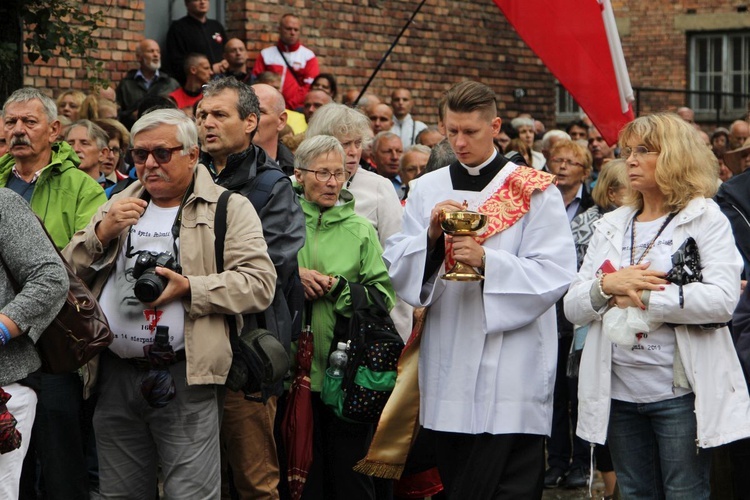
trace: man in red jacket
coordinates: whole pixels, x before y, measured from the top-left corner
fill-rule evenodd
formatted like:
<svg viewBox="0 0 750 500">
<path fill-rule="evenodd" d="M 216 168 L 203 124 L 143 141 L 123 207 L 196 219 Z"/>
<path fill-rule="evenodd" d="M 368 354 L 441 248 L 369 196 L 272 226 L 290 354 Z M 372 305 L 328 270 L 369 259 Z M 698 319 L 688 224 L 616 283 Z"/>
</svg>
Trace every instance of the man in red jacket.
<svg viewBox="0 0 750 500">
<path fill-rule="evenodd" d="M 285 99 L 287 108 L 296 110 L 302 107 L 305 97 L 309 90 L 313 80 L 319 73 L 318 61 L 314 53 L 299 42 L 301 29 L 301 19 L 293 14 L 285 14 L 281 19 L 279 25 L 279 40 L 276 45 L 267 47 L 260 52 L 256 60 L 252 73 L 256 77 L 264 71 L 269 71 L 280 74 L 282 79 L 282 86 L 281 91 Z"/>
</svg>

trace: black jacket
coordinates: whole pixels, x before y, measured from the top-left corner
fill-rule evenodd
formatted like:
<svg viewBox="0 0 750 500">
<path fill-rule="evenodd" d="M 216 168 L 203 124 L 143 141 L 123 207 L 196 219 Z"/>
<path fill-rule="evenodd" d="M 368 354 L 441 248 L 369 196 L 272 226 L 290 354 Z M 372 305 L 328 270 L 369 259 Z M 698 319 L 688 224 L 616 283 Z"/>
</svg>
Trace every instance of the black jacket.
<svg viewBox="0 0 750 500">
<path fill-rule="evenodd" d="M 280 141 L 278 143 L 277 156 L 276 161 L 284 173 L 290 176 L 294 174 L 294 155 L 289 148 Z"/>
<path fill-rule="evenodd" d="M 730 222 L 733 232 L 736 245 L 744 260 L 744 279 L 750 278 L 750 169 L 733 177 L 721 185 L 715 200 Z"/>
<path fill-rule="evenodd" d="M 120 109 L 118 116 L 118 120 L 130 130 L 134 122 L 133 114 L 145 97 L 150 96 L 167 95 L 179 87 L 179 83 L 164 72 L 160 71 L 156 81 L 147 89 L 143 79 L 135 79 L 138 69 L 134 69 L 129 71 L 117 87 L 116 92 L 116 99 Z"/>
<path fill-rule="evenodd" d="M 168 66 L 169 70 L 181 84 L 185 83 L 186 76 L 184 70 L 185 58 L 192 53 L 204 54 L 212 65 L 223 59 L 223 48 L 227 40 L 224 28 L 218 21 L 208 18 L 204 24 L 189 15 L 172 22 L 167 33 L 166 47 L 164 61 Z"/>
<path fill-rule="evenodd" d="M 273 186 L 263 206 L 255 206 L 261 222 L 268 249 L 268 253 L 275 266 L 277 274 L 276 293 L 272 304 L 265 314 L 266 328 L 277 333 L 285 347 L 289 348 L 293 333 L 297 336 L 298 332 L 292 332 L 292 319 L 284 294 L 291 279 L 295 276 L 298 269 L 297 254 L 304 244 L 306 231 L 304 215 L 292 187 L 291 180 L 286 176 L 282 176 Z M 270 169 L 280 170 L 273 160 L 267 156 L 264 150 L 252 144 L 246 151 L 228 156 L 226 167 L 216 176 L 211 157 L 206 153 L 202 154 L 202 163 L 208 166 L 218 185 L 239 193 L 251 200 L 250 194 L 257 186 L 256 179 L 259 174 Z"/>
</svg>

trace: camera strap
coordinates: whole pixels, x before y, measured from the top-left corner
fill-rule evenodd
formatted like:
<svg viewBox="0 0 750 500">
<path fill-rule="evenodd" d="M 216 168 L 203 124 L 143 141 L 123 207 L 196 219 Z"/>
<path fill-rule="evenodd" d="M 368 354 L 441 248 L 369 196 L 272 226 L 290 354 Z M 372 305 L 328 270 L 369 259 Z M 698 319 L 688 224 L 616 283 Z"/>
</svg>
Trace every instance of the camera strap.
<svg viewBox="0 0 750 500">
<path fill-rule="evenodd" d="M 189 197 L 194 191 L 195 177 L 194 177 L 187 189 L 180 204 L 171 228 L 171 232 L 173 239 L 172 241 L 175 258 L 179 263 L 179 251 L 177 245 L 177 239 L 179 238 L 181 225 L 181 221 L 183 209 L 186 202 Z M 131 233 L 129 229 L 126 244 L 126 257 L 130 258 L 138 254 L 138 252 L 134 252 L 131 241 Z M 140 198 L 149 203 L 151 202 L 151 196 L 145 189 Z"/>
</svg>

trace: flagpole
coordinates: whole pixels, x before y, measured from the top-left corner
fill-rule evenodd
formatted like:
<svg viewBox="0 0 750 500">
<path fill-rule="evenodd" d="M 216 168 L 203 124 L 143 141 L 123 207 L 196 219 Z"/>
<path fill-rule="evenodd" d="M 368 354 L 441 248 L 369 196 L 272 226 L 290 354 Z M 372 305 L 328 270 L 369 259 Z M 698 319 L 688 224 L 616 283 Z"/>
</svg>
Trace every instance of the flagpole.
<svg viewBox="0 0 750 500">
<path fill-rule="evenodd" d="M 356 106 L 359 101 L 363 96 L 379 71 L 397 44 L 404 33 L 408 28 L 422 7 L 426 2 L 426 0 L 422 0 L 404 26 L 391 45 L 381 59 L 368 80 L 353 103 L 352 105 Z"/>
</svg>

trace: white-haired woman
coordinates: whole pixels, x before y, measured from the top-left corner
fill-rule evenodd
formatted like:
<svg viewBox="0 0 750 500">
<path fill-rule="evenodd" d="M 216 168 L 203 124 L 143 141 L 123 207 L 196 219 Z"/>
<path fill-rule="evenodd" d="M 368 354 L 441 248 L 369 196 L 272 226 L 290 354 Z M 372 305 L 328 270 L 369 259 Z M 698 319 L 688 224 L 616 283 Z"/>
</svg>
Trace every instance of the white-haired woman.
<svg viewBox="0 0 750 500">
<path fill-rule="evenodd" d="M 353 195 L 355 201 L 354 210 L 356 214 L 370 221 L 375 228 L 381 246 L 385 246 L 385 241 L 394 234 L 400 232 L 401 228 L 403 209 L 393 184 L 386 178 L 361 167 L 363 149 L 372 138 L 371 122 L 362 112 L 342 104 L 330 103 L 315 112 L 306 132 L 306 137 L 310 138 L 320 135 L 329 135 L 335 137 L 341 144 L 345 152 L 346 169 L 349 175 L 344 185 L 345 189 Z M 391 314 L 394 323 L 401 336 L 405 339 L 411 334 L 413 308 L 399 299 Z"/>
<path fill-rule="evenodd" d="M 535 140 L 535 123 L 532 118 L 518 117 L 511 120 L 511 125 L 517 133 L 520 140 L 527 145 L 531 153 L 531 164 L 529 165 L 536 169 L 542 169 L 546 163 L 545 159 L 542 153 L 533 149 Z"/>
<path fill-rule="evenodd" d="M 295 154 L 295 186 L 306 220 L 306 243 L 298 255 L 300 274 L 305 291 L 306 300 L 312 302 L 310 321 L 313 333 L 313 352 L 310 376 L 311 381 L 313 418 L 313 466 L 305 486 L 305 498 L 348 499 L 375 499 L 373 478 L 354 472 L 352 468 L 358 460 L 365 456 L 374 430 L 372 425 L 352 423 L 339 419 L 321 400 L 320 395 L 333 339 L 337 316 L 351 317 L 351 303 L 349 283 L 357 283 L 372 287 L 380 292 L 389 308 L 394 304 L 395 296 L 382 256 L 382 250 L 372 223 L 354 213 L 353 195 L 342 188 L 350 175 L 345 165 L 348 157 L 338 140 L 332 136 L 320 135 L 303 140 Z"/>
</svg>

